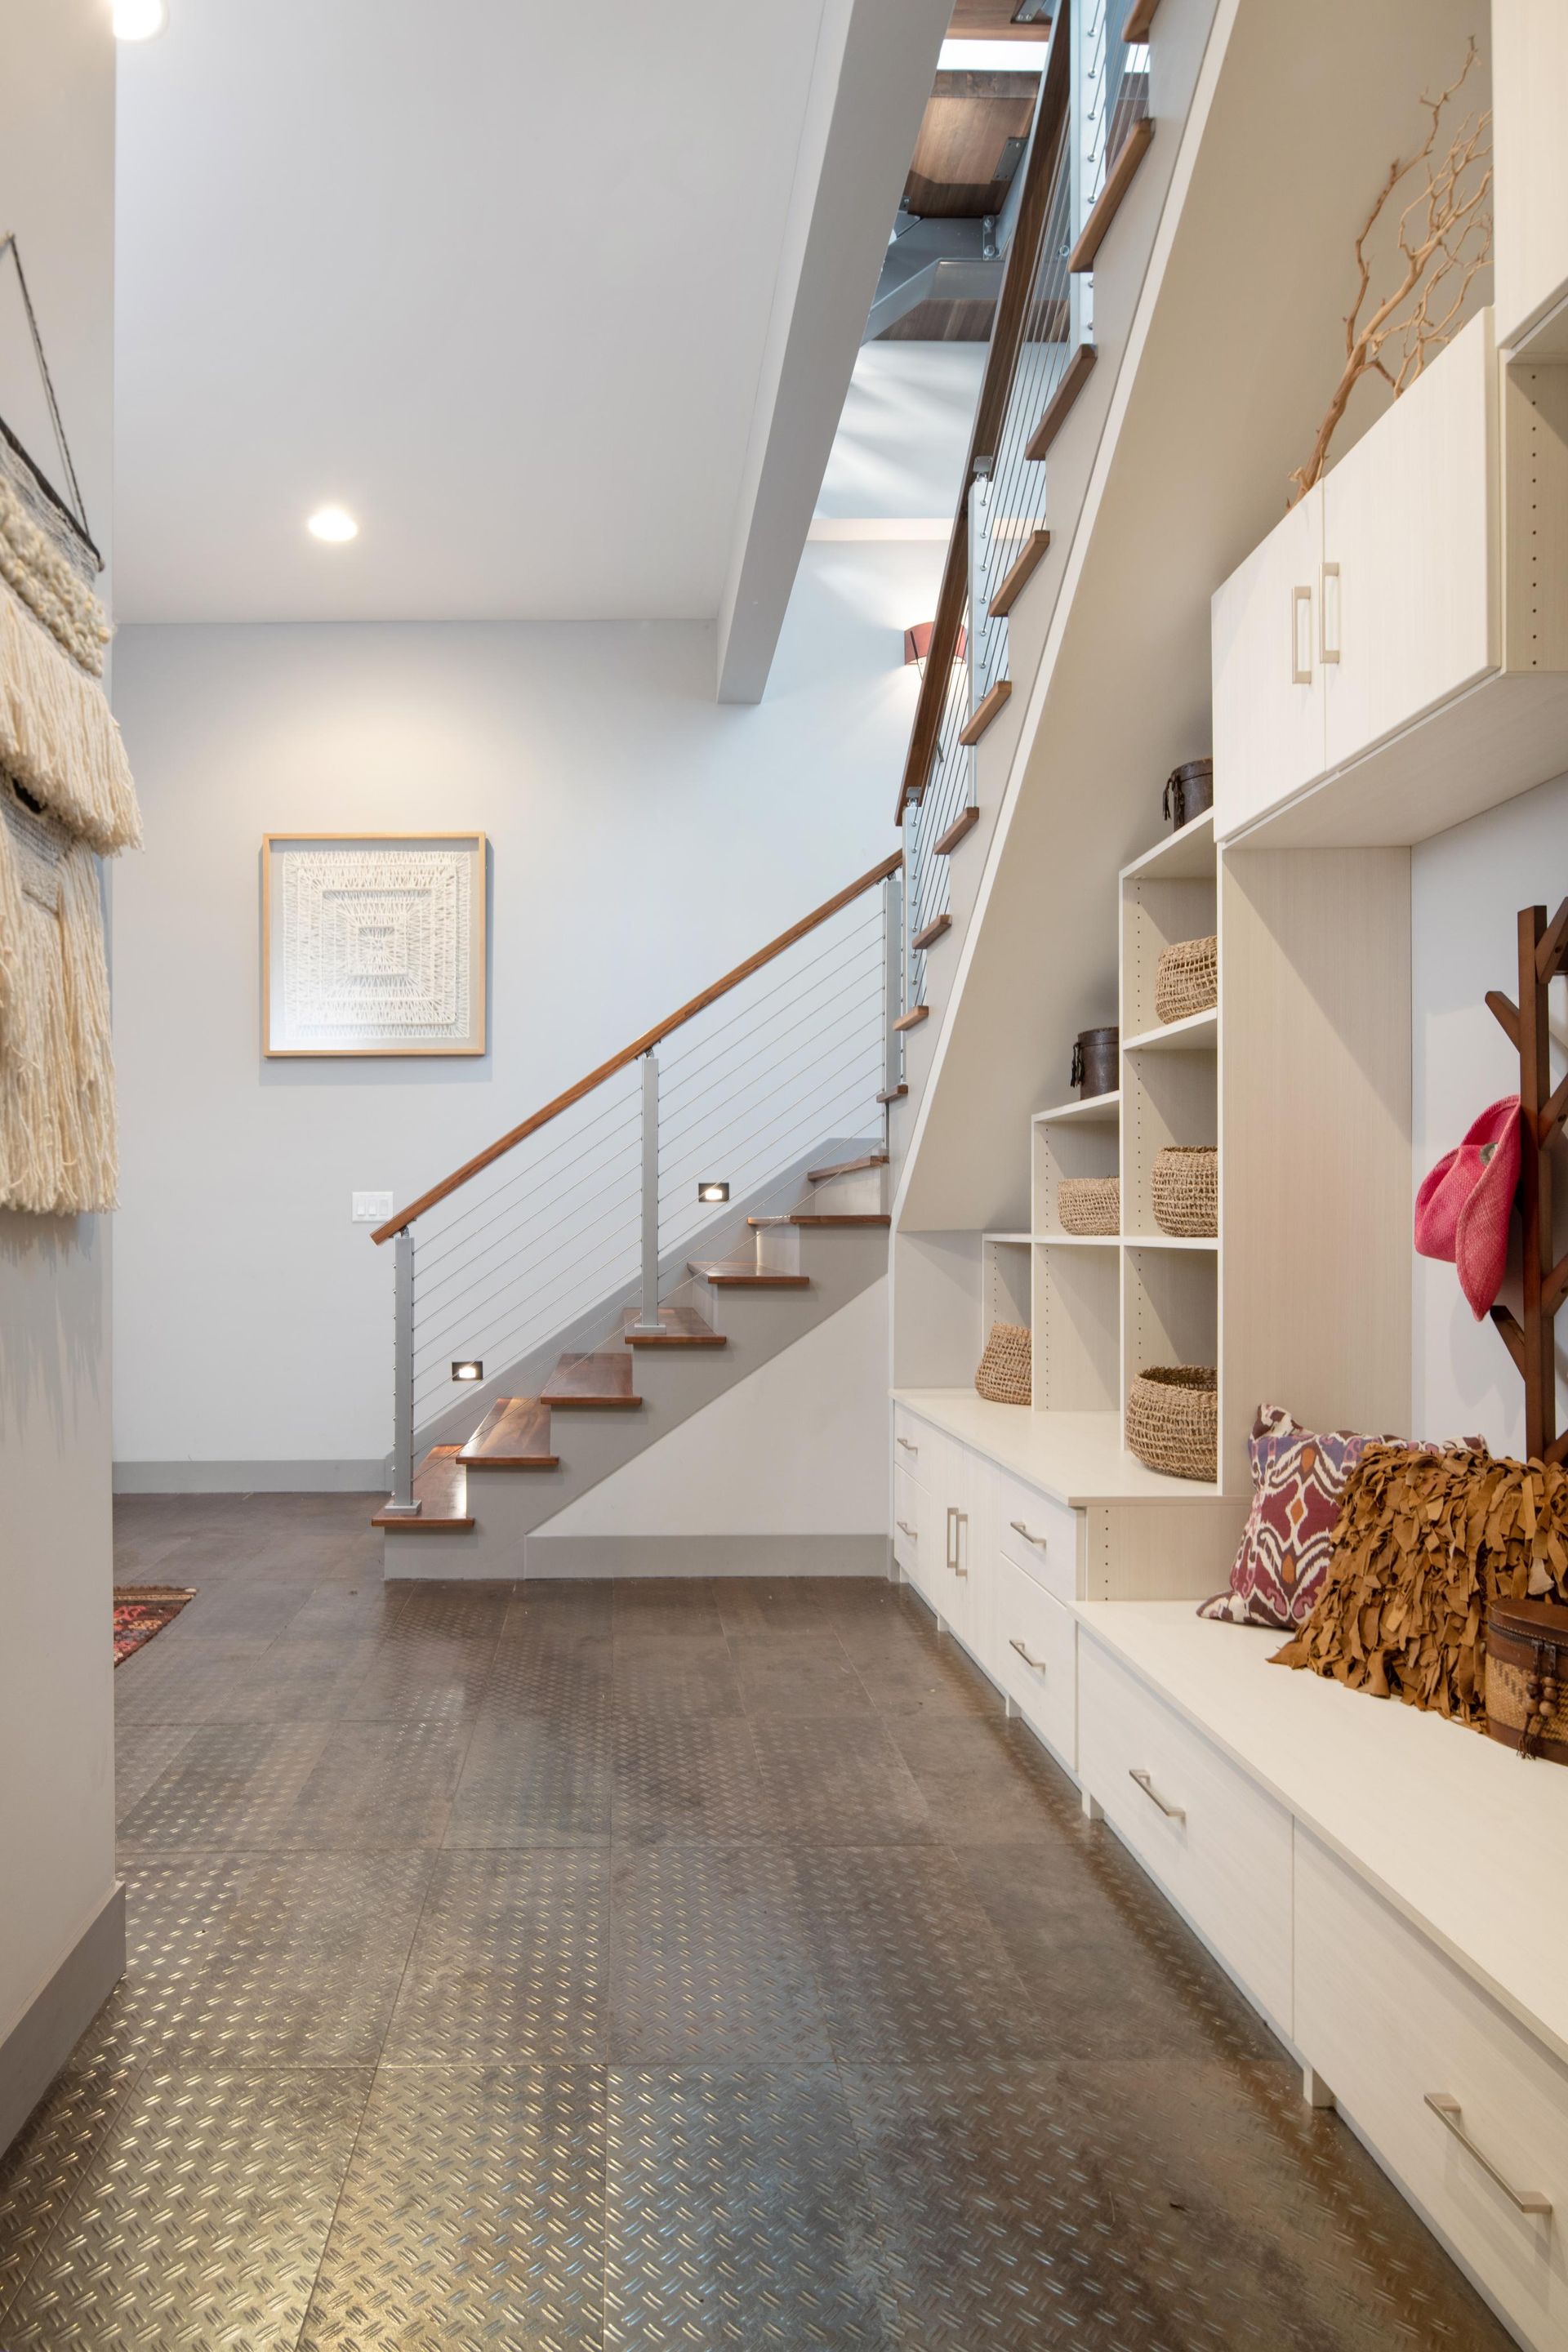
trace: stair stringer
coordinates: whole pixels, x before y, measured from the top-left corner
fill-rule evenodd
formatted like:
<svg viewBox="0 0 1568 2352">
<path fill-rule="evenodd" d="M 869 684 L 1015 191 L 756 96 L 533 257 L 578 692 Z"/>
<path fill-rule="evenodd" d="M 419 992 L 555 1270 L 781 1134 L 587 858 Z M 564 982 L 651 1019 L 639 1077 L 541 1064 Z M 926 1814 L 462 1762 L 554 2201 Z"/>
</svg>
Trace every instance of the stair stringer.
<svg viewBox="0 0 1568 2352">
<path fill-rule="evenodd" d="M 467 1507 L 476 1521 L 470 1529 L 433 1531 L 384 1530 L 384 1572 L 386 1578 L 474 1580 L 525 1576 L 527 1538 L 607 1476 L 840 1309 L 888 1270 L 888 1228 L 880 1226 L 801 1229 L 801 1267 L 811 1278 L 806 1291 L 710 1292 L 702 1315 L 727 1340 L 723 1349 L 647 1348 L 636 1351 L 638 1412 L 555 1413 L 552 1444 L 560 1465 L 548 1471 L 468 1470 Z M 675 1295 L 678 1302 L 706 1287 L 694 1279 Z"/>
</svg>

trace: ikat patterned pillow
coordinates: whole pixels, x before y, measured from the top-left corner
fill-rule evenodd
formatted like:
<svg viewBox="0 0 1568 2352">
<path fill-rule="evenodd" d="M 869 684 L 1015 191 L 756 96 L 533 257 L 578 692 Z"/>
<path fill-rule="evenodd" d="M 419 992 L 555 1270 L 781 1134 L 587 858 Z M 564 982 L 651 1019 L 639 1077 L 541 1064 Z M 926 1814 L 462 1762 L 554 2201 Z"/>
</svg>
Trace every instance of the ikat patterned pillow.
<svg viewBox="0 0 1568 2352">
<path fill-rule="evenodd" d="M 1285 1409 L 1261 1404 L 1248 1441 L 1254 1498 L 1227 1591 L 1201 1604 L 1197 1614 L 1207 1619 L 1292 1632 L 1305 1622 L 1317 1601 L 1331 1558 L 1333 1537 L 1346 1483 L 1369 1444 L 1402 1444 L 1400 1439 L 1347 1431 L 1317 1433 L 1302 1428 Z M 1483 1440 L 1468 1438 L 1435 1443 L 1410 1442 L 1409 1450 L 1435 1454 L 1467 1448 L 1485 1452 Z"/>
</svg>

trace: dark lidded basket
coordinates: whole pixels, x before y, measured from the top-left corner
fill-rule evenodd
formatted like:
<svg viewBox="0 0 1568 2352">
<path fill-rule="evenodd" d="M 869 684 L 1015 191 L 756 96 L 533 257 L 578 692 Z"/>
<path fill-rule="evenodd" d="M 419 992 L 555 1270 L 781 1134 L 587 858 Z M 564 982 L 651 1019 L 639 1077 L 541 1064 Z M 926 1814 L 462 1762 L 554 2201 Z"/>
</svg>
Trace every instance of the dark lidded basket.
<svg viewBox="0 0 1568 2352">
<path fill-rule="evenodd" d="M 1164 815 L 1177 830 L 1213 806 L 1213 758 L 1205 758 L 1179 765 L 1168 778 L 1164 789 L 1163 806 Z"/>
<path fill-rule="evenodd" d="M 1119 1084 L 1119 1027 L 1112 1025 L 1087 1030 L 1079 1034 L 1073 1047 L 1069 1084 L 1087 1099 L 1116 1091 Z"/>
</svg>

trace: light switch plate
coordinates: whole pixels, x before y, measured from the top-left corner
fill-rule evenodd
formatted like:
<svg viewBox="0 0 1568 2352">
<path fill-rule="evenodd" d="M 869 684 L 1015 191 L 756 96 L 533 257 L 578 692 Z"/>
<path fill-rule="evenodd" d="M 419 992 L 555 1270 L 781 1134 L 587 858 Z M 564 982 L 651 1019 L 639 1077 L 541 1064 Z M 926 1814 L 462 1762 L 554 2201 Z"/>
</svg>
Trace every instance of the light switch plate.
<svg viewBox="0 0 1568 2352">
<path fill-rule="evenodd" d="M 395 1197 L 391 1192 L 354 1192 L 352 1196 L 352 1221 L 356 1223 L 379 1224 L 385 1222 L 393 1213 Z"/>
</svg>

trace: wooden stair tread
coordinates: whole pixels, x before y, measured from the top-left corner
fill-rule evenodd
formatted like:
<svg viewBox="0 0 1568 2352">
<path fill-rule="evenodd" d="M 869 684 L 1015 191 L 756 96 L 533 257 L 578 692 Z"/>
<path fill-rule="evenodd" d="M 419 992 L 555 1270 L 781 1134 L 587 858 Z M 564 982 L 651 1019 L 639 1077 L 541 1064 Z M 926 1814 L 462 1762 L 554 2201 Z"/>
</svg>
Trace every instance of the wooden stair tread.
<svg viewBox="0 0 1568 2352">
<path fill-rule="evenodd" d="M 499 1399 L 462 1449 L 458 1458 L 471 1470 L 550 1470 L 558 1466 L 559 1457 L 550 1450 L 551 1408 L 542 1398 Z"/>
<path fill-rule="evenodd" d="M 931 945 L 951 928 L 952 921 L 951 913 L 942 913 L 915 934 L 910 942 L 911 950 L 921 951 Z"/>
<path fill-rule="evenodd" d="M 807 1181 L 814 1183 L 824 1181 L 836 1177 L 888 1166 L 889 1155 L 885 1153 L 871 1153 L 847 1161 L 807 1171 Z"/>
<path fill-rule="evenodd" d="M 640 1332 L 634 1328 L 637 1309 L 628 1310 L 627 1321 L 622 1334 L 625 1343 L 633 1347 L 722 1347 L 727 1344 L 724 1334 L 716 1332 L 692 1310 L 665 1306 L 659 1309 L 660 1328 L 656 1332 Z"/>
<path fill-rule="evenodd" d="M 930 1007 L 921 1003 L 901 1016 L 892 1024 L 894 1032 L 906 1032 L 917 1026 L 929 1017 Z"/>
<path fill-rule="evenodd" d="M 1154 126 L 1152 120 L 1145 116 L 1132 124 L 1107 174 L 1106 180 L 1068 260 L 1069 275 L 1089 272 L 1111 223 L 1152 140 Z"/>
<path fill-rule="evenodd" d="M 887 1106 L 908 1097 L 909 1088 L 907 1084 L 901 1083 L 894 1087 L 879 1092 L 876 1098 L 879 1105 Z"/>
<path fill-rule="evenodd" d="M 747 1220 L 750 1227 L 759 1230 L 784 1227 L 826 1228 L 889 1227 L 891 1217 L 887 1213 L 838 1213 L 797 1212 L 780 1215 L 752 1217 Z"/>
<path fill-rule="evenodd" d="M 958 738 L 960 744 L 967 748 L 977 744 L 1009 700 L 1013 690 L 1011 679 L 1003 678 L 996 681 L 984 696 Z"/>
<path fill-rule="evenodd" d="M 987 607 L 990 617 L 1005 617 L 1050 547 L 1052 535 L 1047 528 L 1033 530 L 1019 554 L 1004 577 Z"/>
<path fill-rule="evenodd" d="M 634 1391 L 632 1358 L 621 1352 L 608 1351 L 560 1358 L 542 1393 L 542 1401 L 555 1409 L 638 1409 L 643 1400 Z"/>
<path fill-rule="evenodd" d="M 934 854 L 941 856 L 951 855 L 979 822 L 979 809 L 970 805 L 961 812 L 957 819 L 938 839 L 933 845 Z"/>
<path fill-rule="evenodd" d="M 1097 346 L 1090 341 L 1079 342 L 1049 400 L 1026 446 L 1026 457 L 1033 462 L 1045 457 L 1093 369 L 1097 357 Z"/>
<path fill-rule="evenodd" d="M 806 1275 L 762 1269 L 744 1262 L 700 1261 L 688 1261 L 688 1271 L 709 1282 L 713 1287 L 787 1288 L 797 1289 L 810 1286 L 810 1279 Z"/>
<path fill-rule="evenodd" d="M 423 1507 L 416 1517 L 378 1512 L 372 1520 L 373 1527 L 400 1532 L 437 1532 L 472 1528 L 475 1519 L 466 1512 L 466 1472 L 456 1446 L 434 1447 L 416 1471 L 412 1491 Z"/>
</svg>

